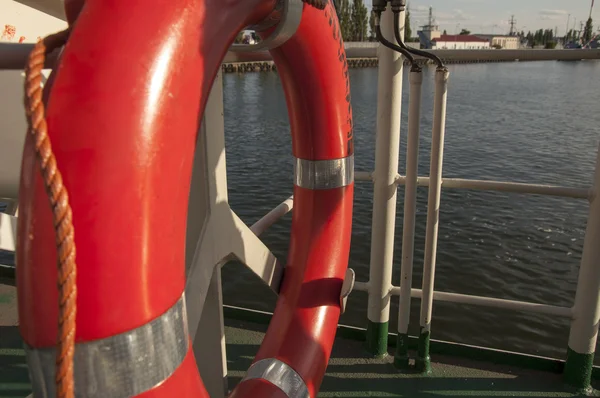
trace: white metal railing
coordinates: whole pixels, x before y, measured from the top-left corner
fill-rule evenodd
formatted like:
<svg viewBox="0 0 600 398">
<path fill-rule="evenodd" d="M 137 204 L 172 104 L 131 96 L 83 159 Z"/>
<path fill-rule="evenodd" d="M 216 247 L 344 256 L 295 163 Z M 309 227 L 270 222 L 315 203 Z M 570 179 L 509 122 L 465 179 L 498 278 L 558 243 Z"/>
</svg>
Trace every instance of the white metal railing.
<svg viewBox="0 0 600 398">
<path fill-rule="evenodd" d="M 250 230 L 259 236 L 282 217 L 293 209 L 293 196 L 291 196 L 276 207 L 251 226 Z"/>
<path fill-rule="evenodd" d="M 433 296 L 434 300 L 438 301 L 473 305 L 486 307 L 499 308 L 519 311 L 532 312 L 553 315 L 564 317 L 572 317 L 573 313 L 573 308 L 543 304 L 487 297 L 447 292 L 434 291 Z M 354 289 L 358 291 L 369 292 L 369 282 L 355 282 Z M 420 289 L 411 288 L 409 291 L 412 298 L 417 298 L 422 299 L 423 291 Z M 393 286 L 388 293 L 393 296 L 401 296 L 401 286 Z"/>
<path fill-rule="evenodd" d="M 408 136 L 407 140 L 408 146 L 411 150 L 407 151 L 406 160 L 407 175 L 412 177 L 405 179 L 404 215 L 403 222 L 403 229 L 406 233 L 402 239 L 401 279 L 402 283 L 398 293 L 403 306 L 399 307 L 398 328 L 398 339 L 395 362 L 397 366 L 406 368 L 411 364 L 408 349 L 410 311 L 404 311 L 405 307 L 410 309 L 413 278 L 414 247 L 415 243 L 414 236 L 416 221 L 417 191 L 418 161 L 418 147 L 420 131 L 421 103 L 423 75 L 422 70 L 411 70 L 409 74 L 410 89 L 409 96 L 409 107 Z M 396 176 L 394 183 L 398 181 Z"/>
<path fill-rule="evenodd" d="M 453 178 L 452 178 L 442 178 L 442 188 L 493 191 L 526 194 L 531 194 L 586 199 L 591 200 L 594 190 L 590 188 L 567 187 L 545 184 L 519 183 L 515 182 Z M 355 171 L 355 180 L 360 181 L 373 181 L 374 177 L 371 172 L 359 171 Z M 424 187 L 429 187 L 429 177 L 425 176 L 418 176 L 416 182 L 417 186 Z M 395 181 L 396 185 L 407 185 L 407 176 L 397 174 Z"/>
<path fill-rule="evenodd" d="M 376 148 L 373 195 L 370 264 L 378 264 L 369 268 L 368 316 L 368 344 L 375 355 L 384 355 L 387 351 L 387 337 L 390 307 L 390 298 L 388 293 L 392 286 L 393 251 L 395 235 L 396 207 L 397 190 L 395 184 L 395 178 L 398 168 L 399 158 L 403 73 L 403 59 L 399 53 L 382 46 L 379 51 L 377 107 Z M 394 35 L 393 13 L 390 9 L 381 16 L 381 29 L 384 36 L 395 42 Z"/>
<path fill-rule="evenodd" d="M 600 192 L 600 147 L 598 153 L 594 185 L 590 188 L 565 187 L 552 185 L 449 178 L 442 178 L 441 164 L 443 150 L 443 118 L 446 111 L 438 111 L 434 117 L 430 177 L 419 177 L 416 164 L 418 156 L 418 125 L 415 121 L 420 113 L 420 104 L 413 104 L 412 100 L 420 102 L 417 88 L 418 80 L 411 74 L 411 92 L 409 115 L 409 141 L 407 147 L 407 176 L 398 175 L 399 118 L 400 108 L 398 96 L 402 83 L 402 68 L 397 56 L 384 47 L 378 50 L 379 68 L 376 158 L 375 172 L 355 172 L 356 181 L 374 181 L 374 194 L 370 280 L 366 282 L 355 282 L 354 289 L 369 293 L 368 315 L 371 331 L 367 331 L 367 344 L 374 354 L 387 353 L 387 323 L 389 319 L 389 303 L 392 296 L 400 296 L 399 336 L 407 332 L 411 297 L 421 298 L 421 322 L 422 332 L 417 363 L 421 362 L 421 370 L 427 370 L 429 360 L 427 347 L 433 300 L 539 313 L 572 319 L 569 349 L 565 373 L 567 382 L 581 388 L 589 387 L 600 314 L 600 244 Z M 441 187 L 556 196 L 590 200 L 591 204 L 575 303 L 572 308 L 536 303 L 437 291 L 433 291 L 440 191 Z M 415 209 L 414 203 L 417 186 L 429 187 L 427 230 L 423 281 L 423 289 L 412 289 L 412 255 L 410 248 L 414 246 L 414 225 Z M 567 59 L 598 58 L 599 53 L 567 53 L 559 50 L 513 50 L 467 51 L 447 50 L 456 59 L 474 59 L 482 54 L 499 59 L 541 60 L 546 59 Z M 396 199 L 395 188 L 406 184 L 403 241 L 402 283 L 398 286 L 392 285 L 392 266 Z M 437 83 L 438 89 L 433 110 L 443 108 L 447 77 L 438 73 Z M 383 17 L 383 29 L 389 22 L 389 15 Z M 444 58 L 446 51 L 435 51 L 437 55 Z M 387 31 L 388 38 L 394 36 Z"/>
</svg>

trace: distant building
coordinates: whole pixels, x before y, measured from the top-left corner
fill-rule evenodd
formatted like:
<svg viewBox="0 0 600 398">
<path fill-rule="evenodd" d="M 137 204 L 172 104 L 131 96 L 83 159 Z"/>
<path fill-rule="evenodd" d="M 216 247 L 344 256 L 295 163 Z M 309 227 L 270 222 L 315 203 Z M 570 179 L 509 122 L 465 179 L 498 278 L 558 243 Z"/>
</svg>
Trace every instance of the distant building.
<svg viewBox="0 0 600 398">
<path fill-rule="evenodd" d="M 490 47 L 494 48 L 499 47 L 502 49 L 518 49 L 520 46 L 520 41 L 518 36 L 502 35 L 478 34 L 476 34 L 477 37 L 488 40 L 490 43 Z"/>
<path fill-rule="evenodd" d="M 434 49 L 490 49 L 490 43 L 487 39 L 483 39 L 474 35 L 443 35 L 443 34 L 438 37 L 431 38 L 431 48 Z"/>
<path fill-rule="evenodd" d="M 433 46 L 433 40 L 441 36 L 441 32 L 439 30 L 439 26 L 435 22 L 433 15 L 433 8 L 429 6 L 429 15 L 428 24 L 422 26 L 422 29 L 417 32 L 421 48 L 427 49 L 431 49 Z"/>
</svg>

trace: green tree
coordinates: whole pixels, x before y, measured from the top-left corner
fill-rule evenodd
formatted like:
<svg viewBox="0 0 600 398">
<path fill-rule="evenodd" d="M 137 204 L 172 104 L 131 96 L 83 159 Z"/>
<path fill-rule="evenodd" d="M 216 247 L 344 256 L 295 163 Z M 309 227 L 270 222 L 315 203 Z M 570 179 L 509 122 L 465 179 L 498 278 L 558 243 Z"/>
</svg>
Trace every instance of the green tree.
<svg viewBox="0 0 600 398">
<path fill-rule="evenodd" d="M 368 15 L 368 8 L 364 5 L 363 0 L 353 0 L 353 4 L 351 8 L 351 28 L 352 26 L 351 40 L 356 41 L 364 41 L 367 37 Z"/>
<path fill-rule="evenodd" d="M 336 13 L 339 21 L 340 20 L 341 22 L 341 16 L 340 11 L 341 7 L 340 0 L 333 0 L 333 4 L 336 11 Z"/>
<path fill-rule="evenodd" d="M 553 41 L 554 35 L 554 33 L 552 29 L 547 29 L 544 31 L 543 38 L 543 44 L 545 45 Z"/>
<path fill-rule="evenodd" d="M 343 39 L 346 41 L 350 41 L 352 36 L 353 27 L 352 26 L 352 17 L 351 19 L 352 12 L 352 8 L 348 0 L 340 0 L 338 12 L 339 16 L 340 27 Z"/>
<path fill-rule="evenodd" d="M 410 10 L 407 6 L 406 14 L 405 25 L 404 38 L 406 42 L 411 41 L 412 36 L 412 32 L 410 18 Z"/>
<path fill-rule="evenodd" d="M 443 35 L 447 35 L 447 30 L 445 29 L 444 28 Z"/>
<path fill-rule="evenodd" d="M 370 41 L 374 41 L 376 40 L 375 25 L 375 13 L 372 9 L 371 11 L 369 20 L 370 34 L 369 39 Z"/>
<path fill-rule="evenodd" d="M 534 34 L 530 31 L 529 30 L 527 34 L 525 37 L 527 42 L 527 46 L 532 47 L 534 46 Z"/>
<path fill-rule="evenodd" d="M 534 46 L 541 45 L 545 44 L 544 43 L 544 33 L 542 29 L 538 29 L 534 35 Z"/>
<path fill-rule="evenodd" d="M 592 39 L 593 27 L 593 22 L 591 17 L 587 20 L 583 33 L 583 40 L 584 44 L 586 44 Z"/>
<path fill-rule="evenodd" d="M 470 35 L 471 33 L 471 31 L 467 29 L 465 29 L 463 28 L 460 32 L 459 34 L 462 35 Z"/>
</svg>

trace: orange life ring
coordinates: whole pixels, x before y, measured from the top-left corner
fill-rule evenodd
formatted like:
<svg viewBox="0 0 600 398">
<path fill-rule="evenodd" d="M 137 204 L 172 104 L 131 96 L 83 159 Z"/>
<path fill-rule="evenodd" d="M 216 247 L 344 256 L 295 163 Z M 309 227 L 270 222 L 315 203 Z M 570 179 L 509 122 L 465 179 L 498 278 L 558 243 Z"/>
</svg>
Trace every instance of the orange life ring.
<svg viewBox="0 0 600 398">
<path fill-rule="evenodd" d="M 75 388 L 81 396 L 206 397 L 185 329 L 185 308 L 182 297 L 185 283 L 184 256 L 187 204 L 199 110 L 203 112 L 213 80 L 229 46 L 242 28 L 264 20 L 273 10 L 277 0 L 249 0 L 233 2 L 220 0 L 189 1 L 185 0 L 130 2 L 106 0 L 65 1 L 72 32 L 54 74 L 47 109 L 48 129 L 58 164 L 70 196 L 77 249 L 78 276 Z M 333 4 L 329 2 L 323 11 L 305 4 L 296 34 L 271 52 L 284 87 L 292 133 L 292 147 L 296 162 L 293 221 L 288 260 L 277 306 L 263 343 L 245 379 L 233 391 L 231 397 L 287 396 L 315 397 L 327 366 L 340 313 L 340 293 L 348 262 L 351 231 L 353 190 L 353 132 L 348 69 L 341 33 Z M 50 390 L 52 371 L 44 368 L 57 337 L 56 251 L 51 215 L 35 158 L 31 137 L 25 143 L 21 181 L 17 277 L 21 334 L 26 344 L 34 391 Z M 270 378 L 275 368 L 300 385 L 290 385 Z M 94 373 L 100 367 L 106 374 Z"/>
</svg>

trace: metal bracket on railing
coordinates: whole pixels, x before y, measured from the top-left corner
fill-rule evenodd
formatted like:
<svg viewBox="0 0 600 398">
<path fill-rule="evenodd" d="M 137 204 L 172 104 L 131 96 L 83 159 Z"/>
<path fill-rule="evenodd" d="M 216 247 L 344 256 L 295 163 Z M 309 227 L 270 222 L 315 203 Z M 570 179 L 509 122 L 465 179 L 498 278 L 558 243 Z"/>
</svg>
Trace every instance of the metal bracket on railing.
<svg viewBox="0 0 600 398">
<path fill-rule="evenodd" d="M 279 0 L 272 14 L 264 21 L 261 24 L 253 26 L 253 30 L 260 31 L 268 29 L 276 24 L 275 30 L 264 40 L 257 44 L 250 45 L 242 44 L 235 44 L 231 46 L 230 51 L 237 52 L 242 52 L 268 50 L 273 49 L 282 45 L 295 34 L 300 24 L 303 8 L 303 4 L 302 0 Z"/>
<path fill-rule="evenodd" d="M 223 111 L 222 73 L 218 73 L 213 84 L 213 88 L 207 102 L 201 131 L 198 135 L 190 195 L 190 206 L 188 210 L 188 237 L 186 246 L 192 250 L 188 255 L 186 293 L 188 320 L 190 335 L 194 340 L 199 329 L 200 322 L 211 286 L 217 282 L 214 277 L 216 270 L 226 262 L 234 258 L 244 264 L 277 293 L 280 287 L 283 273 L 283 266 L 269 249 L 243 221 L 233 211 L 228 203 L 225 155 L 225 145 Z"/>
<path fill-rule="evenodd" d="M 345 311 L 347 299 L 353 289 L 355 281 L 355 273 L 352 269 L 348 268 L 346 272 L 345 278 L 342 287 L 340 295 L 340 299 L 341 313 L 343 314 Z"/>
</svg>

